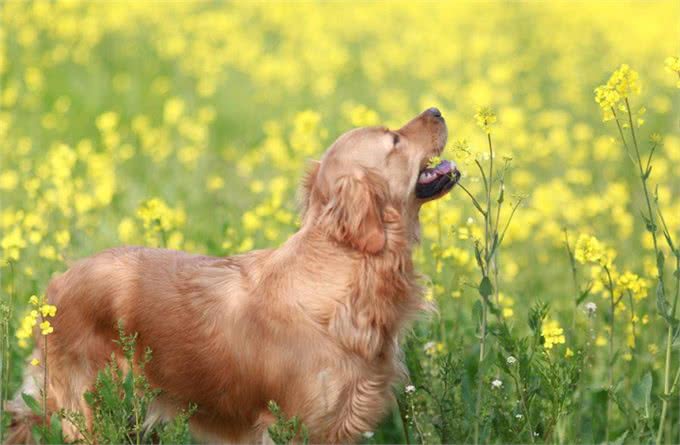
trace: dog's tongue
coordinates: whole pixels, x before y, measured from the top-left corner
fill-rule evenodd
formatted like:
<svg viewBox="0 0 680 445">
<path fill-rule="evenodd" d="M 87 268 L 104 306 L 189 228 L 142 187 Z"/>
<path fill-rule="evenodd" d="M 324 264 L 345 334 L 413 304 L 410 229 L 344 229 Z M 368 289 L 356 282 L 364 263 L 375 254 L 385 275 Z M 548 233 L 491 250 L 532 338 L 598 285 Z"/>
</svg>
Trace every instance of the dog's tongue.
<svg viewBox="0 0 680 445">
<path fill-rule="evenodd" d="M 427 184 L 433 181 L 439 177 L 446 175 L 451 173 L 455 167 L 455 164 L 448 160 L 442 160 L 439 164 L 434 167 L 425 169 L 420 175 L 418 179 L 418 184 Z"/>
</svg>

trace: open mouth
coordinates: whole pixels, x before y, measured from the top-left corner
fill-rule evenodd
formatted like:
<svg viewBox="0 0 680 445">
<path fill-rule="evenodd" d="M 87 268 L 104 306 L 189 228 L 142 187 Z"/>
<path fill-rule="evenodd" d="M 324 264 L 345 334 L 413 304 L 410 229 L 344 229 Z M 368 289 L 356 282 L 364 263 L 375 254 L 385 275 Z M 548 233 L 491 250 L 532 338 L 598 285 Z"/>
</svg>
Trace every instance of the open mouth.
<svg viewBox="0 0 680 445">
<path fill-rule="evenodd" d="M 455 163 L 447 160 L 442 160 L 439 164 L 434 167 L 425 169 L 420 172 L 416 186 L 416 197 L 420 199 L 432 198 L 447 192 L 457 183 L 461 175 L 457 169 Z"/>
</svg>

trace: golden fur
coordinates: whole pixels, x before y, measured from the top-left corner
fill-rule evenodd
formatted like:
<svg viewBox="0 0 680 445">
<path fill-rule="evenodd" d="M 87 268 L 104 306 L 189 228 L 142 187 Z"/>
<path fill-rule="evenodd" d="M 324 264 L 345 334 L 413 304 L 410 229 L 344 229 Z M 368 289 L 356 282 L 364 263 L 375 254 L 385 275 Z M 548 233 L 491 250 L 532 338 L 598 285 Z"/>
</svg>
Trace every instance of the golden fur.
<svg viewBox="0 0 680 445">
<path fill-rule="evenodd" d="M 163 391 L 155 410 L 157 416 L 169 416 L 193 402 L 199 407 L 191 422 L 193 434 L 211 441 L 254 442 L 266 439 L 266 428 L 272 421 L 266 402 L 274 399 L 288 415 L 299 415 L 309 429 L 312 442 L 350 442 L 374 428 L 391 403 L 391 385 L 406 372 L 400 362 L 399 335 L 416 313 L 425 308 L 410 253 L 418 238 L 418 211 L 423 202 L 413 194 L 418 174 L 430 157 L 440 153 L 446 141 L 446 125 L 426 111 L 395 132 L 382 128 L 361 128 L 342 135 L 328 150 L 321 161 L 313 165 L 303 183 L 301 196 L 302 222 L 300 230 L 278 248 L 219 258 L 160 249 L 129 247 L 111 249 L 75 263 L 66 273 L 52 280 L 46 293 L 50 303 L 58 306 L 48 350 L 50 406 L 78 410 L 90 415 L 82 396 L 113 351 L 120 354 L 115 343 L 117 320 L 123 320 L 126 331 L 139 333 L 138 350 L 150 347 L 154 357 L 144 370 L 152 384 Z M 71 437 L 77 436 L 72 426 L 64 423 L 64 429 Z"/>
</svg>

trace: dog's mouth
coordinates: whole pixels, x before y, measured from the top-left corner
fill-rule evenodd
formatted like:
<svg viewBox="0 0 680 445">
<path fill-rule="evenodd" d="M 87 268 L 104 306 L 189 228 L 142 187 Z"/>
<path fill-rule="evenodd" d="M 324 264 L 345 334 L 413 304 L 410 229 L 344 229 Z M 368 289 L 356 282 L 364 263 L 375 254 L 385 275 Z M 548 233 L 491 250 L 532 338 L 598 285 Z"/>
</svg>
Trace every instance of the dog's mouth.
<svg viewBox="0 0 680 445">
<path fill-rule="evenodd" d="M 439 164 L 433 167 L 423 169 L 419 174 L 415 190 L 417 199 L 427 199 L 442 196 L 452 188 L 459 180 L 461 175 L 456 166 L 455 162 L 446 160 L 442 160 Z"/>
</svg>

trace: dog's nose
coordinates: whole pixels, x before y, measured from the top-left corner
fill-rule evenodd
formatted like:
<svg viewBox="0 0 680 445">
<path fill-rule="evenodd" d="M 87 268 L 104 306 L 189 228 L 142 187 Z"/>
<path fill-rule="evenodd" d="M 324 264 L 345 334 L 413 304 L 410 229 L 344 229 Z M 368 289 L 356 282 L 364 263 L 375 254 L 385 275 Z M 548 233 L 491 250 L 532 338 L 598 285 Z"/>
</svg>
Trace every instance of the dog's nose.
<svg viewBox="0 0 680 445">
<path fill-rule="evenodd" d="M 425 111 L 428 113 L 432 115 L 433 117 L 440 118 L 442 117 L 442 113 L 441 112 L 438 108 L 434 107 L 432 107 Z"/>
</svg>

